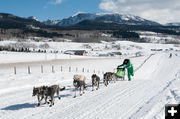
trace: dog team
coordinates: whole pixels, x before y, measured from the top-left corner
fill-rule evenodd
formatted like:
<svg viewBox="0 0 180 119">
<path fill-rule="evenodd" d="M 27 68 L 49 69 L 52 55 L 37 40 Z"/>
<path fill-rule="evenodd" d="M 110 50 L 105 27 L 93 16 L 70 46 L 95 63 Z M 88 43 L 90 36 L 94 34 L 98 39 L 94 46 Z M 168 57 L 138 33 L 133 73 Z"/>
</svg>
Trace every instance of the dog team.
<svg viewBox="0 0 180 119">
<path fill-rule="evenodd" d="M 125 78 L 125 69 L 126 67 L 128 76 L 128 81 L 131 81 L 131 76 L 134 76 L 134 69 L 132 64 L 129 59 L 125 59 L 122 64 L 117 67 L 117 73 L 110 72 L 106 72 L 103 76 L 103 82 L 106 87 L 111 81 L 115 82 L 120 78 L 124 80 Z M 45 105 L 47 103 L 49 104 L 47 101 L 48 96 L 50 98 L 50 108 L 53 104 L 54 106 L 54 98 L 55 92 L 60 100 L 59 91 L 65 90 L 65 87 L 61 88 L 60 89 L 59 85 L 53 85 L 51 86 L 44 86 L 33 88 L 33 96 L 36 96 L 37 94 L 38 102 L 38 107 L 43 99 L 44 97 L 45 101 Z M 87 78 L 83 75 L 77 75 L 77 74 L 73 76 L 73 85 L 75 88 L 75 92 L 74 99 L 76 96 L 76 90 L 80 89 L 80 97 L 83 93 L 84 95 L 84 90 L 86 87 L 86 82 Z M 92 92 L 94 89 L 95 84 L 97 86 L 96 90 L 100 89 L 99 88 L 100 81 L 100 77 L 95 74 L 94 73 L 91 77 L 92 83 Z"/>
<path fill-rule="evenodd" d="M 44 104 L 50 104 L 50 108 L 53 104 L 54 106 L 54 100 L 55 100 L 54 98 L 55 92 L 58 97 L 58 99 L 62 99 L 61 98 L 59 94 L 59 92 L 65 90 L 65 87 L 60 88 L 59 85 L 54 85 L 50 86 L 45 86 L 35 87 L 33 88 L 33 92 L 32 96 L 37 96 L 38 101 L 38 105 L 39 107 L 41 102 L 44 98 L 45 102 Z M 86 82 L 87 78 L 83 75 L 77 75 L 77 74 L 73 76 L 73 86 L 75 87 L 75 91 L 74 98 L 76 97 L 76 92 L 79 88 L 80 92 L 80 97 L 83 93 L 84 95 L 84 90 L 86 87 Z M 117 80 L 117 77 L 115 73 L 110 72 L 106 72 L 103 77 L 103 82 L 105 86 L 107 86 L 109 82 Z M 98 86 L 96 88 L 97 91 L 100 87 L 99 88 L 100 81 L 100 77 L 95 74 L 94 73 L 91 77 L 92 83 L 92 91 L 94 91 L 94 86 Z M 49 98 L 49 101 L 46 100 Z"/>
</svg>

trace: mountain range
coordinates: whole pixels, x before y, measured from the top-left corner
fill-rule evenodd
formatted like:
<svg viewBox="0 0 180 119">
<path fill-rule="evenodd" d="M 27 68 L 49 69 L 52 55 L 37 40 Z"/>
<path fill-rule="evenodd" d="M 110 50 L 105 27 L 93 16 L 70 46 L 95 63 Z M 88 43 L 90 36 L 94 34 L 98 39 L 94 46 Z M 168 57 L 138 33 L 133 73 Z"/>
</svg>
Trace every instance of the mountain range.
<svg viewBox="0 0 180 119">
<path fill-rule="evenodd" d="M 42 22 L 38 21 L 38 18 L 33 16 L 32 16 L 25 18 L 20 17 L 7 13 L 0 13 L 0 22 L 9 22 L 11 25 L 11 22 L 19 22 L 19 24 L 23 24 L 23 23 L 35 25 L 40 26 L 46 25 L 57 26 L 72 26 L 79 23 L 84 21 L 85 20 L 89 20 L 97 22 L 109 23 L 113 23 L 130 25 L 134 25 L 151 26 L 180 26 L 180 22 L 170 23 L 165 24 L 161 24 L 157 22 L 145 19 L 138 16 L 133 15 L 129 14 L 108 13 L 98 13 L 94 14 L 90 13 L 78 13 L 74 15 L 69 17 L 70 18 L 65 18 L 61 20 L 47 20 Z"/>
<path fill-rule="evenodd" d="M 147 20 L 140 17 L 128 14 L 116 14 L 118 13 L 113 14 L 107 13 L 109 14 L 103 14 L 79 13 L 68 18 L 60 20 L 48 20 L 43 22 L 37 21 L 39 20 L 35 17 L 31 16 L 26 18 L 21 17 L 6 13 L 0 13 L 0 36 L 7 37 L 11 36 L 16 37 L 26 37 L 30 36 L 49 37 L 72 37 L 76 38 L 76 37 L 78 33 L 81 35 L 80 31 L 85 31 L 85 32 L 89 31 L 108 32 L 117 36 L 116 34 L 128 34 L 126 35 L 127 37 L 136 36 L 131 32 L 142 31 L 148 31 L 158 33 L 173 35 L 177 35 L 180 36 L 180 24 L 176 23 L 171 23 L 164 25 L 158 23 L 154 21 Z M 73 30 L 77 30 L 76 34 L 69 32 Z M 121 37 L 120 35 L 117 37 Z M 128 35 L 130 34 L 131 36 Z"/>
<path fill-rule="evenodd" d="M 99 13 L 95 14 L 87 13 L 79 13 L 77 14 L 72 16 L 68 18 L 60 20 L 49 20 L 42 22 L 47 25 L 65 26 L 70 26 L 81 22 L 85 20 L 91 20 L 99 22 L 112 23 L 116 23 L 132 25 L 144 25 L 159 26 L 160 24 L 156 22 L 144 19 L 138 16 L 133 15 L 129 14 L 125 14 L 111 13 Z"/>
</svg>

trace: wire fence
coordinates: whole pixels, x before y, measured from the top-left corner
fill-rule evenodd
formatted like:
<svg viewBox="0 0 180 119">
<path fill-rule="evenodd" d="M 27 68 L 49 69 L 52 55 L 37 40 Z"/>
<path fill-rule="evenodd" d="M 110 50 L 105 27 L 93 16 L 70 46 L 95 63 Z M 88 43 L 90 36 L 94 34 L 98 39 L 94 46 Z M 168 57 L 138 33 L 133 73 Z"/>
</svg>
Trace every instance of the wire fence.
<svg viewBox="0 0 180 119">
<path fill-rule="evenodd" d="M 138 70 L 150 59 L 154 54 L 151 54 L 148 58 L 144 60 L 142 64 L 141 64 L 133 71 L 136 72 Z"/>
<path fill-rule="evenodd" d="M 99 69 L 83 67 L 73 66 L 66 66 L 52 65 L 48 65 L 48 67 L 45 65 L 41 65 L 37 66 L 36 65 L 36 70 L 32 70 L 35 68 L 34 66 L 27 65 L 29 66 L 27 66 L 22 69 L 18 67 L 14 66 L 13 69 L 13 74 L 16 75 L 20 73 L 25 73 L 30 75 L 34 73 L 38 73 L 37 72 L 42 74 L 46 72 L 51 73 L 56 73 L 58 72 L 65 73 L 63 72 L 68 73 L 68 72 L 71 73 L 69 72 L 77 73 L 75 72 L 80 73 L 84 73 L 99 74 L 103 74 L 106 72 L 104 71 Z M 155 55 L 153 54 L 152 54 L 144 60 L 134 71 L 135 72 L 141 68 L 147 61 L 148 60 L 152 57 L 151 56 Z M 115 68 L 114 70 L 113 68 L 113 72 L 116 72 Z M 21 71 L 22 70 L 24 71 Z"/>
</svg>

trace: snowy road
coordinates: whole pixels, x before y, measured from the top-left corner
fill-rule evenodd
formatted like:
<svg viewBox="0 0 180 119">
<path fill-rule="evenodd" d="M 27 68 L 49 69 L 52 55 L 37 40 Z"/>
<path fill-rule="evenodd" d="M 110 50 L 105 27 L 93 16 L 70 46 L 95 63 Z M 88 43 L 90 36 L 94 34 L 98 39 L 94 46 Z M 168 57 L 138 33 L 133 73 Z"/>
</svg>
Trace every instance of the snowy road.
<svg viewBox="0 0 180 119">
<path fill-rule="evenodd" d="M 75 99 L 73 98 L 74 92 L 72 87 L 68 87 L 65 91 L 61 92 L 62 99 L 59 101 L 56 97 L 55 101 L 55 105 L 51 108 L 47 105 L 41 105 L 40 107 L 36 107 L 37 101 L 36 97 L 32 97 L 32 89 L 33 85 L 48 84 L 48 85 L 57 83 L 61 85 L 72 85 L 72 77 L 74 73 L 69 74 L 68 72 L 61 73 L 57 73 L 53 74 L 48 72 L 42 75 L 43 74 L 34 73 L 30 75 L 26 75 L 22 72 L 16 76 L 10 75 L 1 75 L 0 93 L 0 98 L 2 103 L 0 105 L 0 118 L 5 119 L 30 119 L 34 118 L 73 119 L 125 119 L 129 118 L 136 119 L 143 118 L 147 119 L 154 118 L 164 118 L 164 105 L 167 103 L 176 103 L 180 102 L 180 80 L 180 66 L 179 57 L 168 58 L 169 54 L 163 53 L 159 53 L 152 56 L 143 64 L 141 68 L 136 71 L 132 81 L 119 81 L 115 83 L 111 83 L 107 88 L 101 82 L 100 89 L 101 90 L 91 91 L 91 87 L 88 87 L 83 96 L 79 96 Z M 110 71 L 119 64 L 122 63 L 122 59 L 114 60 L 106 59 L 108 60 L 95 60 L 76 62 L 71 62 L 71 65 L 76 66 L 81 63 L 90 68 L 97 68 L 102 69 L 105 71 Z M 131 59 L 135 67 L 136 68 L 141 65 L 148 56 L 133 58 Z M 84 73 L 90 80 L 92 73 Z"/>
</svg>

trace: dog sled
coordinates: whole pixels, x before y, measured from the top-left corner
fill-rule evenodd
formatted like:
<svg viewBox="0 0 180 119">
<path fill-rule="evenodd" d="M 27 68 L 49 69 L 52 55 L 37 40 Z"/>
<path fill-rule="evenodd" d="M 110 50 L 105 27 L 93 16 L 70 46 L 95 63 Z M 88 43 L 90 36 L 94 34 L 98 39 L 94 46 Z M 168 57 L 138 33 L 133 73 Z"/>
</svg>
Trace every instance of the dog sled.
<svg viewBox="0 0 180 119">
<path fill-rule="evenodd" d="M 123 66 L 119 67 L 118 66 L 116 74 L 118 79 L 121 80 L 125 80 L 125 67 Z"/>
</svg>

